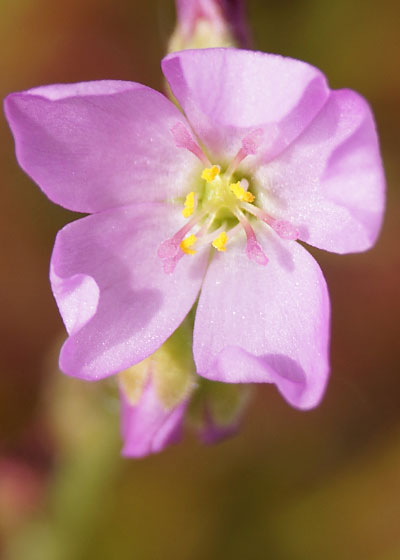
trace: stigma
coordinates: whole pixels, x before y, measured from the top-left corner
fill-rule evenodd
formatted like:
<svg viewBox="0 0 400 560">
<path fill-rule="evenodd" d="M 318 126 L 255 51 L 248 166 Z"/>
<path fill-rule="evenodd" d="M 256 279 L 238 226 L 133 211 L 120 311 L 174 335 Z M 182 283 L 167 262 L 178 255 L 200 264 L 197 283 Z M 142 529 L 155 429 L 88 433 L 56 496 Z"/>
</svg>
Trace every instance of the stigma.
<svg viewBox="0 0 400 560">
<path fill-rule="evenodd" d="M 225 253 L 235 238 L 244 230 L 246 237 L 246 254 L 249 259 L 261 266 L 267 266 L 268 259 L 257 239 L 253 226 L 253 222 L 260 222 L 274 230 L 277 235 L 286 240 L 296 240 L 299 234 L 297 228 L 285 220 L 270 215 L 257 205 L 257 193 L 252 190 L 252 186 L 247 177 L 240 176 L 240 164 L 246 157 L 257 155 L 263 136 L 263 131 L 256 129 L 244 136 L 239 150 L 228 166 L 224 167 L 218 163 L 212 164 L 192 135 L 181 122 L 172 128 L 171 133 L 178 148 L 186 148 L 200 159 L 204 166 L 195 184 L 182 201 L 182 215 L 187 221 L 172 237 L 161 243 L 157 253 L 163 264 L 164 273 L 171 274 L 182 257 L 192 256 L 205 247 L 220 253 Z"/>
</svg>

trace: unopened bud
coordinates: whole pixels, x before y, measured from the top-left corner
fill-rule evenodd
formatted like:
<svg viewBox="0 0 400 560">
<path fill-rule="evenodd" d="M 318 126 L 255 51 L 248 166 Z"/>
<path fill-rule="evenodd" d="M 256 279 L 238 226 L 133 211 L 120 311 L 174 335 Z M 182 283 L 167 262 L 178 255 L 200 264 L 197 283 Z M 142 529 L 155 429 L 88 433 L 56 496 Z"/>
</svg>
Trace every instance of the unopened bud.
<svg viewBox="0 0 400 560">
<path fill-rule="evenodd" d="M 153 354 L 143 361 L 119 374 L 119 381 L 121 396 L 121 430 L 124 443 L 122 454 L 128 457 L 141 457 L 161 451 L 170 444 L 179 441 L 181 434 L 184 417 L 191 394 L 195 386 L 194 367 L 191 350 L 191 339 L 186 327 L 182 326 Z"/>
<path fill-rule="evenodd" d="M 243 4 L 242 0 L 176 0 L 177 24 L 169 43 L 168 53 L 185 49 L 191 49 L 215 47 L 240 46 L 244 47 L 248 46 L 248 34 L 245 21 Z"/>
<path fill-rule="evenodd" d="M 215 443 L 232 435 L 238 430 L 240 421 L 251 395 L 251 386 L 240 384 L 221 383 L 207 380 L 202 378 L 200 384 L 192 398 L 188 413 L 200 438 L 203 442 L 208 444 Z"/>
</svg>

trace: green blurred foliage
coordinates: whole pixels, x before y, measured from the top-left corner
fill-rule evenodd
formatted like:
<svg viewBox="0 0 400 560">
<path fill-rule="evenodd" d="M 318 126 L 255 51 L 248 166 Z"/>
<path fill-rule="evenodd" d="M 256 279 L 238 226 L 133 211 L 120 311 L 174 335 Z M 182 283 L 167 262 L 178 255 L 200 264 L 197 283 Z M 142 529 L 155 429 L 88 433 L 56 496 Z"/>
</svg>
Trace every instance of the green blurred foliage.
<svg viewBox="0 0 400 560">
<path fill-rule="evenodd" d="M 318 409 L 304 414 L 286 406 L 273 387 L 257 387 L 257 397 L 237 437 L 213 448 L 203 447 L 191 440 L 158 456 L 136 462 L 119 459 L 118 410 L 112 381 L 93 385 L 66 378 L 57 371 L 56 356 L 64 331 L 48 286 L 48 263 L 56 230 L 76 216 L 51 204 L 19 169 L 14 158 L 12 140 L 3 118 L 0 123 L 1 230 L 1 321 L 0 427 L 3 458 L 29 469 L 31 476 L 0 481 L 0 534 L 4 542 L 3 556 L 11 560 L 161 559 L 206 559 L 343 560 L 396 560 L 400 558 L 400 421 L 399 298 L 400 166 L 398 154 L 400 121 L 399 31 L 400 4 L 393 1 L 249 0 L 248 9 L 256 48 L 307 60 L 324 70 L 334 88 L 351 87 L 361 92 L 371 103 L 375 111 L 388 178 L 388 212 L 382 235 L 376 247 L 366 254 L 341 256 L 314 251 L 327 277 L 333 304 L 332 343 L 332 375 L 326 398 Z M 173 26 L 173 5 L 169 0 L 57 0 L 0 0 L 0 29 L 1 95 L 41 84 L 111 78 L 137 81 L 161 89 L 160 59 Z M 33 482 L 41 489 L 31 504 L 21 500 L 16 488 L 26 497 Z"/>
</svg>

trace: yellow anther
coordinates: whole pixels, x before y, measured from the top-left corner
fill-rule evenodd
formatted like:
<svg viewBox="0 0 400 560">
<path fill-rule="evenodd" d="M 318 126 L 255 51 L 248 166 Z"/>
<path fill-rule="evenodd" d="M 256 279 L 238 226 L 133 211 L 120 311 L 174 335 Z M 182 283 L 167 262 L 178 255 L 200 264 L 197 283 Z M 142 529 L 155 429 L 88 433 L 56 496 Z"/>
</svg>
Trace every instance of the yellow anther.
<svg viewBox="0 0 400 560">
<path fill-rule="evenodd" d="M 254 202 L 255 198 L 255 196 L 251 193 L 247 191 L 245 191 L 244 196 L 244 201 L 251 203 Z"/>
<path fill-rule="evenodd" d="M 219 251 L 224 252 L 226 251 L 226 245 L 228 238 L 226 232 L 222 232 L 213 240 L 212 245 L 215 248 Z"/>
<path fill-rule="evenodd" d="M 183 240 L 180 244 L 180 248 L 185 254 L 189 254 L 192 255 L 196 253 L 196 250 L 192 249 L 189 248 L 194 245 L 194 244 L 197 240 L 197 238 L 194 234 L 190 234 L 188 237 Z"/>
<path fill-rule="evenodd" d="M 220 170 L 219 166 L 215 165 L 214 165 L 210 168 L 205 168 L 201 174 L 201 178 L 205 180 L 209 183 L 211 183 L 215 178 L 217 176 L 220 174 Z"/>
<path fill-rule="evenodd" d="M 186 218 L 190 217 L 193 214 L 195 205 L 195 194 L 192 190 L 186 197 L 184 204 L 184 208 L 182 211 L 183 216 Z"/>
<path fill-rule="evenodd" d="M 229 186 L 230 189 L 235 195 L 239 200 L 251 203 L 255 200 L 255 196 L 251 193 L 247 191 L 245 191 L 241 184 L 239 180 L 237 183 L 231 183 Z"/>
</svg>

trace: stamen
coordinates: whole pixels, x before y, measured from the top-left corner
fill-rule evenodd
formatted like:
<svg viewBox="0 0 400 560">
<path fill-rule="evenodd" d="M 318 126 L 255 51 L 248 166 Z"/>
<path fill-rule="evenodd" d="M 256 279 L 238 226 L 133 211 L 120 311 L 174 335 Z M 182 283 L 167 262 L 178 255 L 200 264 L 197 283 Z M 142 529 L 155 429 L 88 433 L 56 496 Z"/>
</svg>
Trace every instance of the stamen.
<svg viewBox="0 0 400 560">
<path fill-rule="evenodd" d="M 183 216 L 186 218 L 190 217 L 193 213 L 197 205 L 197 197 L 193 191 L 186 196 L 186 198 L 184 204 L 184 208 L 182 211 Z"/>
<path fill-rule="evenodd" d="M 240 181 L 236 182 L 238 183 L 231 183 L 229 186 L 230 190 L 234 193 L 237 199 L 251 203 L 255 200 L 255 196 L 251 193 L 246 191 L 241 185 Z"/>
<path fill-rule="evenodd" d="M 204 216 L 205 212 L 199 214 L 192 217 L 173 237 L 162 242 L 158 249 L 157 254 L 159 258 L 164 259 L 169 259 L 173 257 L 179 250 L 179 246 L 185 235 L 189 232 L 191 228 L 199 222 Z"/>
<path fill-rule="evenodd" d="M 214 165 L 210 168 L 205 168 L 201 174 L 201 178 L 205 180 L 209 183 L 211 183 L 215 178 L 217 176 L 220 174 L 220 167 L 216 165 Z"/>
<path fill-rule="evenodd" d="M 226 172 L 226 176 L 229 177 L 233 174 L 243 159 L 249 155 L 256 155 L 258 149 L 261 145 L 264 133 L 262 129 L 255 129 L 248 133 L 242 140 L 242 145 L 238 152 L 230 164 Z"/>
<path fill-rule="evenodd" d="M 212 242 L 212 246 L 221 252 L 225 252 L 226 250 L 226 245 L 228 238 L 228 237 L 225 231 L 222 231 Z"/>
<path fill-rule="evenodd" d="M 180 249 L 186 254 L 192 255 L 196 253 L 196 250 L 192 249 L 189 248 L 194 245 L 197 240 L 197 237 L 193 234 L 191 234 L 180 243 Z"/>
<path fill-rule="evenodd" d="M 175 254 L 171 254 L 165 257 L 161 257 L 163 261 L 163 267 L 164 273 L 168 274 L 172 274 L 181 258 L 186 254 L 192 255 L 196 253 L 196 250 L 189 248 L 197 241 L 197 237 L 191 233 L 187 238 L 182 240 L 176 248 L 177 252 Z M 160 256 L 161 245 L 157 256 Z M 172 240 L 167 240 L 165 243 Z"/>
<path fill-rule="evenodd" d="M 255 262 L 260 265 L 264 266 L 268 264 L 268 259 L 257 240 L 255 233 L 246 217 L 242 213 L 238 208 L 234 213 L 240 222 L 244 229 L 246 234 L 247 240 L 246 249 L 246 253 L 249 259 Z"/>
<path fill-rule="evenodd" d="M 206 166 L 211 165 L 209 160 L 200 147 L 195 141 L 187 128 L 182 122 L 177 122 L 170 130 L 174 140 L 177 147 L 185 148 L 196 156 Z"/>
<path fill-rule="evenodd" d="M 285 220 L 272 218 L 264 211 L 250 204 L 242 203 L 242 208 L 246 210 L 269 225 L 282 239 L 289 240 L 297 240 L 299 237 L 299 233 L 298 229 L 289 222 Z"/>
</svg>

